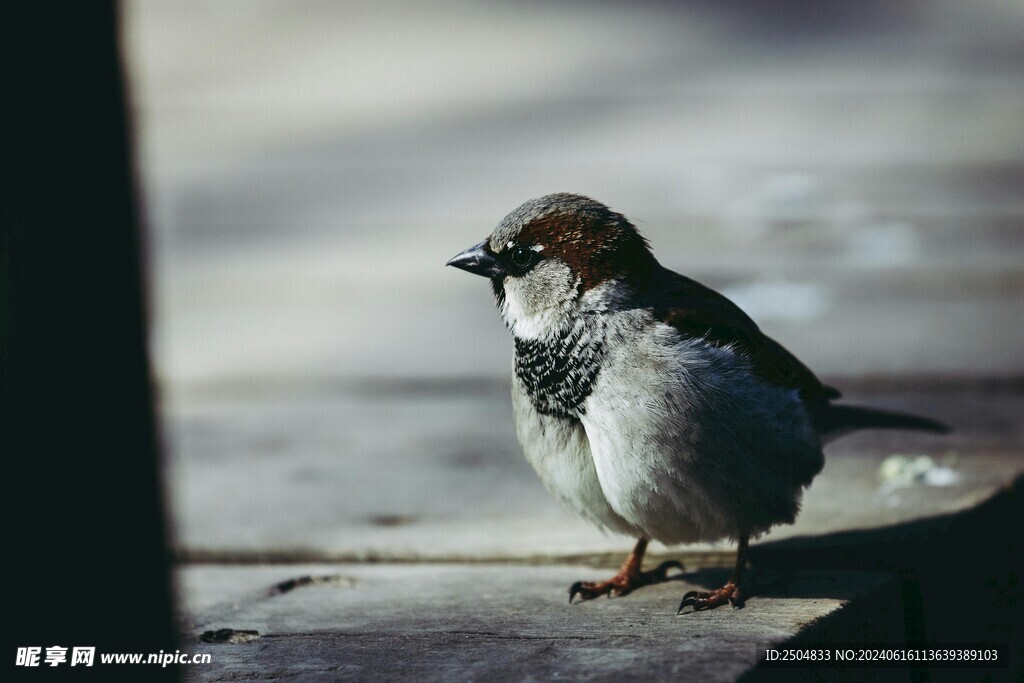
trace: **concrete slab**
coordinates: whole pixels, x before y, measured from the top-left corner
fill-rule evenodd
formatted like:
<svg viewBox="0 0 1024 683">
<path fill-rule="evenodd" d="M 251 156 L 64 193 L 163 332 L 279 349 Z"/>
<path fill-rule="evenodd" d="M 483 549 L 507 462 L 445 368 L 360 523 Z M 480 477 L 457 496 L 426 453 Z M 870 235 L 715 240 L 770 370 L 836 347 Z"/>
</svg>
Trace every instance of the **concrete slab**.
<svg viewBox="0 0 1024 683">
<path fill-rule="evenodd" d="M 235 394 L 224 387 L 199 395 L 176 396 L 165 411 L 171 448 L 169 477 L 179 553 L 187 559 L 207 561 L 416 560 L 550 560 L 608 553 L 625 556 L 631 540 L 602 534 L 566 511 L 548 494 L 521 455 L 514 437 L 507 387 L 486 382 L 461 386 L 241 386 Z M 863 432 L 828 447 L 826 468 L 807 492 L 797 524 L 774 529 L 764 541 L 882 527 L 971 508 L 1022 473 L 1024 395 L 1015 386 L 962 386 L 903 389 L 889 385 L 880 389 L 846 387 L 849 402 L 921 412 L 949 422 L 958 430 L 946 436 L 901 432 Z M 929 472 L 893 474 L 899 463 L 925 463 Z M 729 549 L 703 545 L 682 549 L 692 555 Z"/>
<path fill-rule="evenodd" d="M 287 679 L 292 680 L 582 680 L 665 679 L 734 680 L 756 663 L 755 645 L 786 642 L 811 626 L 848 637 L 849 629 L 865 631 L 861 623 L 844 623 L 844 609 L 859 597 L 875 603 L 870 633 L 878 640 L 902 637 L 903 606 L 895 582 L 883 574 L 860 572 L 797 572 L 771 576 L 743 610 L 722 609 L 676 616 L 676 608 L 683 593 L 725 579 L 719 571 L 645 588 L 625 597 L 567 605 L 566 589 L 574 580 L 607 578 L 608 571 L 576 566 L 326 565 L 282 566 L 188 566 L 177 572 L 184 608 L 185 650 L 212 654 L 212 665 L 190 667 L 185 673 L 193 680 Z M 222 629 L 257 630 L 260 637 L 239 643 L 205 643 L 199 634 Z"/>
</svg>

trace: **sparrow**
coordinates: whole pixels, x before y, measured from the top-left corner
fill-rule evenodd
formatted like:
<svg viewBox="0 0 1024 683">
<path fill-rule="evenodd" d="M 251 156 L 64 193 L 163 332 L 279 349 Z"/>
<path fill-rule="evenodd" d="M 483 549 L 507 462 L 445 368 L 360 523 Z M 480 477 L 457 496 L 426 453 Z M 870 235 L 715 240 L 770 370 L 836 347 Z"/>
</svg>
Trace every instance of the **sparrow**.
<svg viewBox="0 0 1024 683">
<path fill-rule="evenodd" d="M 512 403 L 517 436 L 524 454 L 550 492 L 571 509 L 600 528 L 639 539 L 621 570 L 606 582 L 577 582 L 570 587 L 568 600 L 626 594 L 640 587 L 668 580 L 667 570 L 683 566 L 670 559 L 651 571 L 642 571 L 643 556 L 651 539 L 669 545 L 730 540 L 738 542 L 735 570 L 727 583 L 715 591 L 686 593 L 679 607 L 698 611 L 726 604 L 744 605 L 743 577 L 749 541 L 779 524 L 794 523 L 802 493 L 824 466 L 822 443 L 849 430 L 872 427 L 947 431 L 945 426 L 928 418 L 833 403 L 841 392 L 824 384 L 790 352 L 760 331 L 754 321 L 726 297 L 659 264 L 645 239 L 623 215 L 588 197 L 560 192 L 526 202 L 503 218 L 488 238 L 453 257 L 447 265 L 489 278 L 499 311 L 515 342 Z"/>
</svg>

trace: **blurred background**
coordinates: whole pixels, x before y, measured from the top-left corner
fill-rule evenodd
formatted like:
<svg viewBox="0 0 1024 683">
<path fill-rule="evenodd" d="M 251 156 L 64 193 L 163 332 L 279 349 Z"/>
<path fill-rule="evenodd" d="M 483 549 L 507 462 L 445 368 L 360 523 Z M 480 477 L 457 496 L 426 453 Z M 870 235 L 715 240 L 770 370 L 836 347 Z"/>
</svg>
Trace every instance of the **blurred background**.
<svg viewBox="0 0 1024 683">
<path fill-rule="evenodd" d="M 486 236 L 503 216 L 527 199 L 562 190 L 590 195 L 635 220 L 663 264 L 721 290 L 819 374 L 842 386 L 896 390 L 974 379 L 1020 377 L 1024 367 L 1024 4 L 1004 1 L 864 0 L 857 2 L 394 2 L 125 0 L 123 22 L 152 268 L 153 350 L 169 457 L 167 464 L 177 549 L 186 558 L 302 557 L 327 558 L 501 557 L 627 548 L 629 541 L 604 537 L 559 509 L 518 454 L 507 396 L 512 347 L 484 281 L 442 266 L 449 257 Z M 899 493 L 869 481 L 840 495 L 844 464 L 831 464 L 809 493 L 799 532 L 812 533 L 864 521 L 832 507 L 867 496 L 890 522 L 964 505 L 964 494 Z M 956 441 L 921 441 L 914 446 L 937 462 L 954 462 Z M 895 440 L 871 451 L 880 460 L 895 453 Z M 905 407 L 928 411 L 925 397 Z"/>
</svg>

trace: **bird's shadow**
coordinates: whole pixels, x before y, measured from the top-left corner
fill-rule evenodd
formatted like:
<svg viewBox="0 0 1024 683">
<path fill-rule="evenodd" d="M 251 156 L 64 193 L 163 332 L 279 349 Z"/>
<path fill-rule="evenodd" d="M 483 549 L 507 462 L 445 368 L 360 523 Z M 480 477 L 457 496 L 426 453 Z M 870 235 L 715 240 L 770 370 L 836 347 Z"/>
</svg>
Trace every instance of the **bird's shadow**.
<svg viewBox="0 0 1024 683">
<path fill-rule="evenodd" d="M 760 597 L 850 599 L 864 592 L 864 572 L 885 573 L 885 585 L 803 630 L 790 644 L 841 643 L 899 643 L 945 645 L 953 643 L 984 643 L 1008 645 L 1011 671 L 1022 668 L 1021 626 L 1024 622 L 1024 601 L 1021 594 L 1022 551 L 1016 525 L 1024 516 L 1020 493 L 1024 480 L 1023 474 L 984 503 L 969 510 L 876 529 L 859 530 L 770 542 L 751 547 L 749 557 L 753 574 L 747 601 Z M 685 575 L 686 581 L 717 587 L 729 574 L 722 569 L 700 571 Z M 742 680 L 758 680 L 769 672 L 758 668 Z"/>
<path fill-rule="evenodd" d="M 880 528 L 847 531 L 811 537 L 799 537 L 753 545 L 748 555 L 753 595 L 825 598 L 845 598 L 850 592 L 842 580 L 852 572 L 883 572 L 910 579 L 920 574 L 946 579 L 953 588 L 974 566 L 982 570 L 1017 570 L 1021 564 L 1017 536 L 1007 526 L 1024 517 L 1019 491 L 1024 484 L 1024 474 L 981 505 L 968 510 Z M 731 571 L 721 568 L 705 568 L 672 577 L 716 589 L 728 580 Z M 809 583 L 800 580 L 799 573 L 826 573 L 825 580 Z"/>
</svg>

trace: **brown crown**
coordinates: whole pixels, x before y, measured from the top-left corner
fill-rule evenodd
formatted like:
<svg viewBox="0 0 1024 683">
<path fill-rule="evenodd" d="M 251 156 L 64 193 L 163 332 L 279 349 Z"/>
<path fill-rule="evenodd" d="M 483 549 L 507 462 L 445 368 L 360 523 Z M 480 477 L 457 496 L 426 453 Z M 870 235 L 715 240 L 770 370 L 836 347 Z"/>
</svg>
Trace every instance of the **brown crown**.
<svg viewBox="0 0 1024 683">
<path fill-rule="evenodd" d="M 599 209 L 569 211 L 546 215 L 524 225 L 518 236 L 518 243 L 526 245 L 538 244 L 544 246 L 543 257 L 560 257 L 580 279 L 582 291 L 586 291 L 610 279 L 628 280 L 641 278 L 649 274 L 655 263 L 646 241 L 625 217 L 598 204 Z"/>
</svg>

